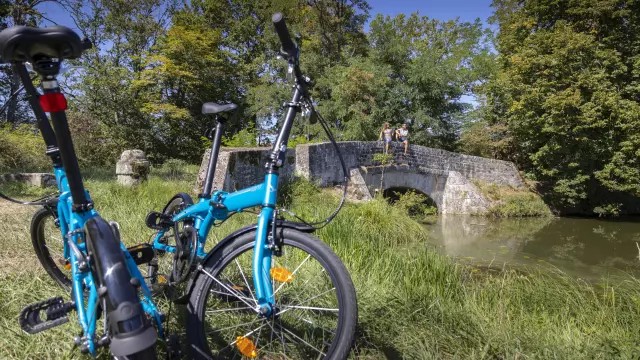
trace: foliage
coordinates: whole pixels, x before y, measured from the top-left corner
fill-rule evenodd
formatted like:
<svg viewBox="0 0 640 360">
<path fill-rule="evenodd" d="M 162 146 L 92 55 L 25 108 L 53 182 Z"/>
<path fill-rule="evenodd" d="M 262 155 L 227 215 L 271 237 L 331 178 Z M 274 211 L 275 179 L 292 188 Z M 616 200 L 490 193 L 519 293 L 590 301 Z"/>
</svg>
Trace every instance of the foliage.
<svg viewBox="0 0 640 360">
<path fill-rule="evenodd" d="M 566 212 L 592 212 L 596 208 L 606 209 L 611 204 L 622 203 L 621 212 L 625 211 L 630 196 L 640 196 L 640 66 L 640 2 L 624 0 L 579 0 L 552 5 L 536 1 L 496 0 L 493 5 L 496 9 L 494 20 L 500 27 L 497 45 L 500 71 L 487 87 L 489 110 L 486 115 L 488 124 L 508 133 L 509 141 L 497 146 L 510 153 L 506 158 L 515 160 L 521 169 L 532 174 L 552 205 Z"/>
<path fill-rule="evenodd" d="M 229 138 L 223 138 L 222 142 L 224 146 L 233 147 L 255 147 L 257 144 L 257 135 L 254 126 L 250 126 L 241 130 Z"/>
<path fill-rule="evenodd" d="M 393 160 L 394 159 L 393 154 L 383 153 L 376 153 L 372 155 L 372 161 L 377 162 L 379 162 L 382 166 L 389 165 Z"/>
<path fill-rule="evenodd" d="M 543 217 L 552 215 L 549 208 L 539 195 L 530 190 L 524 189 L 517 189 L 505 186 L 499 186 L 479 181 L 473 182 L 481 192 L 491 203 L 489 209 L 486 213 L 477 215 L 485 215 L 498 218 L 527 217 Z"/>
<path fill-rule="evenodd" d="M 409 120 L 412 143 L 449 149 L 453 149 L 459 127 L 471 105 L 461 102 L 462 96 L 470 93 L 487 78 L 492 71 L 493 56 L 489 48 L 490 32 L 484 29 L 479 20 L 473 23 L 435 20 L 415 13 L 408 16 L 403 14 L 393 17 L 378 15 L 371 21 L 369 35 L 370 49 L 367 57 L 357 56 L 347 59 L 346 63 L 331 68 L 326 77 L 318 80 L 318 92 L 330 94 L 330 98 L 319 104 L 329 119 L 340 119 L 344 125 L 343 139 L 375 140 L 384 122 L 402 123 Z"/>
<path fill-rule="evenodd" d="M 399 198 L 393 203 L 394 207 L 401 209 L 408 215 L 418 219 L 437 214 L 437 209 L 431 199 L 424 195 L 413 191 L 406 191 L 408 192 L 394 194 Z"/>
<path fill-rule="evenodd" d="M 30 125 L 24 124 L 13 129 L 8 126 L 0 126 L 0 172 L 5 172 L 17 170 L 24 171 L 39 171 L 51 169 L 51 163 L 49 159 L 45 154 L 45 145 L 39 133 Z"/>
</svg>

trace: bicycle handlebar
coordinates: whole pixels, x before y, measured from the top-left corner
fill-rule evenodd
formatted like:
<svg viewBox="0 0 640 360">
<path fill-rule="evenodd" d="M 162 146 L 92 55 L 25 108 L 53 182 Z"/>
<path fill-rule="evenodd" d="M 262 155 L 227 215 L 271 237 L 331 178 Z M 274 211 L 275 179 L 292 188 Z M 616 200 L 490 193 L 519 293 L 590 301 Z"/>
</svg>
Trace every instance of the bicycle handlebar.
<svg viewBox="0 0 640 360">
<path fill-rule="evenodd" d="M 272 15 L 272 21 L 279 38 L 282 45 L 282 51 L 290 56 L 294 56 L 296 51 L 296 45 L 291 38 L 290 34 L 288 30 L 282 13 L 276 13 Z"/>
</svg>

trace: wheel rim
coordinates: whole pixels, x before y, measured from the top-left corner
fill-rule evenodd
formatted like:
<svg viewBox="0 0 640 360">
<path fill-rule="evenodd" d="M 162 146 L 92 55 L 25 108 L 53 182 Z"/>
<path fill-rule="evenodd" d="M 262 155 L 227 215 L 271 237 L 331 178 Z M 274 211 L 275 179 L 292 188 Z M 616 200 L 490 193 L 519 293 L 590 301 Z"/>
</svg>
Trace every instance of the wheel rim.
<svg viewBox="0 0 640 360">
<path fill-rule="evenodd" d="M 274 274 L 273 286 L 276 303 L 275 316 L 265 317 L 258 314 L 251 270 L 252 242 L 237 250 L 227 258 L 226 264 L 222 264 L 215 273 L 208 273 L 210 279 L 203 310 L 203 333 L 206 337 L 207 345 L 214 356 L 231 357 L 240 355 L 250 358 L 280 359 L 323 358 L 329 352 L 339 330 L 339 295 L 336 286 L 337 282 L 318 259 L 306 250 L 291 244 L 286 244 L 283 249 L 283 257 L 272 257 L 272 269 L 285 269 Z"/>
<path fill-rule="evenodd" d="M 54 273 L 54 279 L 61 285 L 66 288 L 70 288 L 71 269 L 71 265 L 68 258 L 64 257 L 64 242 L 59 229 L 52 214 L 44 218 L 38 225 L 39 241 L 42 253 L 51 266 Z"/>
</svg>

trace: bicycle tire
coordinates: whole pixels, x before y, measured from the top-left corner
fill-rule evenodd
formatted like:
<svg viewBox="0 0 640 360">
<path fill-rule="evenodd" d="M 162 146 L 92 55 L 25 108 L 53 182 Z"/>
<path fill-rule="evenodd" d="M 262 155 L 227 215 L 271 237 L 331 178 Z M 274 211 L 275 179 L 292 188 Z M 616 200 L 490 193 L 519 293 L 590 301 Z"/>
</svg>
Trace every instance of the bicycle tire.
<svg viewBox="0 0 640 360">
<path fill-rule="evenodd" d="M 357 320 L 357 303 L 355 290 L 349 274 L 341 261 L 327 245 L 311 235 L 292 229 L 282 229 L 280 233 L 284 240 L 283 251 L 291 251 L 290 247 L 299 250 L 314 257 L 328 275 L 334 287 L 339 307 L 337 325 L 331 344 L 324 354 L 325 359 L 339 360 L 346 359 L 351 349 L 355 336 L 355 331 Z M 205 307 L 215 281 L 208 275 L 204 271 L 215 277 L 224 278 L 219 275 L 226 267 L 245 253 L 252 255 L 255 236 L 255 230 L 242 235 L 218 249 L 204 264 L 195 281 L 193 290 L 190 295 L 187 311 L 187 339 L 189 343 L 190 358 L 197 359 L 220 358 L 220 354 L 214 356 L 208 344 L 206 326 L 204 321 L 206 312 Z M 280 327 L 281 334 L 284 334 L 281 322 Z M 295 358 L 305 357 L 298 354 Z M 221 295 L 215 295 L 220 301 Z M 252 316 L 251 310 L 245 310 Z M 274 331 L 272 326 L 272 341 Z M 248 279 L 247 284 L 252 282 Z"/>
<path fill-rule="evenodd" d="M 129 355 L 128 356 L 114 357 L 115 360 L 155 360 L 158 358 L 157 355 L 156 346 L 152 346 L 135 354 Z"/>
<path fill-rule="evenodd" d="M 71 291 L 71 280 L 66 274 L 70 274 L 70 270 L 62 271 L 59 266 L 53 258 L 48 244 L 46 238 L 45 228 L 49 219 L 52 220 L 51 226 L 55 226 L 53 222 L 56 218 L 55 214 L 50 210 L 43 207 L 36 211 L 31 220 L 30 231 L 32 244 L 39 261 L 50 277 L 60 286 L 67 291 Z M 56 238 L 63 244 L 63 239 L 58 229 Z"/>
</svg>

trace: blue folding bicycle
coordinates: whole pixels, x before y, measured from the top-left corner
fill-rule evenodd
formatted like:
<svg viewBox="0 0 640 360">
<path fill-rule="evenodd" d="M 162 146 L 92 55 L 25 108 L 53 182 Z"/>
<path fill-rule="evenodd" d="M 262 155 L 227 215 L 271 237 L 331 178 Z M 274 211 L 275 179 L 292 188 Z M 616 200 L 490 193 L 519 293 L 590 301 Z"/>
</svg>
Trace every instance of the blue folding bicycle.
<svg viewBox="0 0 640 360">
<path fill-rule="evenodd" d="M 158 231 L 152 244 L 144 244 L 127 249 L 120 241 L 117 224 L 104 221 L 93 208 L 93 202 L 84 188 L 65 113 L 66 101 L 56 81 L 62 61 L 79 57 L 86 45 L 72 30 L 60 26 L 43 29 L 15 27 L 0 31 L 0 56 L 3 62 L 11 62 L 23 82 L 54 167 L 59 195 L 24 204 L 43 206 L 33 217 L 31 227 L 32 242 L 38 258 L 51 277 L 72 294 L 72 301 L 65 303 L 61 296 L 27 306 L 19 317 L 24 332 L 36 333 L 67 322 L 67 313 L 76 310 L 84 333 L 75 340 L 82 352 L 96 355 L 97 348 L 108 345 L 115 358 L 138 359 L 155 359 L 156 336 L 164 337 L 163 325 L 164 315 L 157 310 L 147 283 L 185 284 L 184 295 L 179 300 L 187 305 L 186 333 L 189 358 L 346 359 L 354 341 L 357 313 L 355 289 L 345 266 L 328 246 L 310 234 L 317 224 L 291 222 L 280 219 L 276 204 L 279 170 L 285 158 L 288 139 L 296 113 L 305 109 L 316 114 L 337 151 L 346 177 L 346 167 L 326 122 L 315 112 L 308 92 L 309 80 L 300 73 L 299 48 L 291 39 L 281 14 L 275 14 L 272 19 L 282 45 L 281 54 L 288 62 L 294 81 L 292 100 L 286 104 L 287 113 L 266 166 L 266 175 L 263 183 L 235 192 L 211 191 L 225 119 L 220 114 L 237 108 L 232 104 L 205 103 L 202 110 L 206 114 L 217 114 L 217 123 L 205 185 L 196 205 L 185 193 L 175 195 L 161 213 L 149 213 L 146 225 Z M 236 231 L 221 241 L 208 253 L 204 253 L 204 244 L 212 226 L 234 214 L 254 207 L 261 207 L 257 224 Z M 41 79 L 42 96 L 37 92 L 24 63 L 29 61 Z M 158 260 L 167 257 L 171 260 L 170 275 L 158 271 Z M 101 316 L 104 323 L 102 334 L 97 336 L 97 322 Z M 328 224 L 344 203 L 345 188 L 341 205 L 322 225 Z M 148 276 L 142 276 L 137 266 L 148 266 Z M 50 113 L 54 133 L 45 112 Z"/>
<path fill-rule="evenodd" d="M 59 194 L 28 203 L 16 201 L 23 204 L 43 206 L 33 217 L 31 227 L 32 241 L 37 255 L 44 268 L 61 286 L 71 292 L 71 301 L 65 302 L 62 297 L 51 298 L 25 307 L 19 317 L 20 326 L 26 333 L 34 334 L 68 322 L 67 314 L 76 310 L 83 333 L 74 340 L 82 352 L 96 356 L 98 347 L 107 347 L 116 359 L 156 359 L 155 345 L 158 335 L 163 336 L 162 323 L 163 316 L 156 308 L 144 280 L 137 267 L 146 254 L 153 256 L 153 250 L 147 248 L 128 250 L 120 241 L 117 224 L 103 220 L 94 208 L 94 204 L 84 187 L 65 113 L 67 105 L 56 79 L 63 60 L 77 58 L 92 44 L 87 40 L 82 40 L 70 29 L 60 26 L 41 29 L 22 26 L 16 26 L 0 31 L 0 58 L 3 63 L 11 63 L 22 82 L 47 148 L 46 154 L 51 158 Z M 40 79 L 41 95 L 35 88 L 25 63 L 29 64 Z M 48 221 L 56 233 L 45 233 Z M 98 331 L 100 316 L 103 323 L 102 330 Z M 45 113 L 49 112 L 53 129 Z"/>
<path fill-rule="evenodd" d="M 280 53 L 287 60 L 294 83 L 292 100 L 285 104 L 287 112 L 267 162 L 264 182 L 245 189 L 230 193 L 218 190 L 212 193 L 212 187 L 225 119 L 220 114 L 235 110 L 235 104 L 205 103 L 202 108 L 203 114 L 215 114 L 217 120 L 205 182 L 197 204 L 185 193 L 176 194 L 161 212 L 151 212 L 147 218 L 147 225 L 158 231 L 152 243 L 156 256 L 149 266 L 148 279 L 153 286 L 159 283 L 178 284 L 186 281 L 185 292 L 182 301 L 187 304 L 186 332 L 190 358 L 199 359 L 243 357 L 273 359 L 345 359 L 349 354 L 354 338 L 357 319 L 357 307 L 355 290 L 349 274 L 341 261 L 325 243 L 310 235 L 316 228 L 309 224 L 285 221 L 279 218 L 276 203 L 279 169 L 283 164 L 291 128 L 297 112 L 308 110 L 317 116 L 338 153 L 347 180 L 346 166 L 326 122 L 315 112 L 308 91 L 309 79 L 302 75 L 299 66 L 299 48 L 291 39 L 282 15 L 278 13 L 271 17 L 282 45 Z M 257 224 L 239 230 L 222 239 L 208 254 L 203 251 L 210 228 L 231 215 L 253 207 L 261 207 Z M 169 256 L 171 264 L 165 273 L 158 270 L 158 260 Z M 321 224 L 325 225 L 338 213 L 340 208 Z"/>
</svg>

